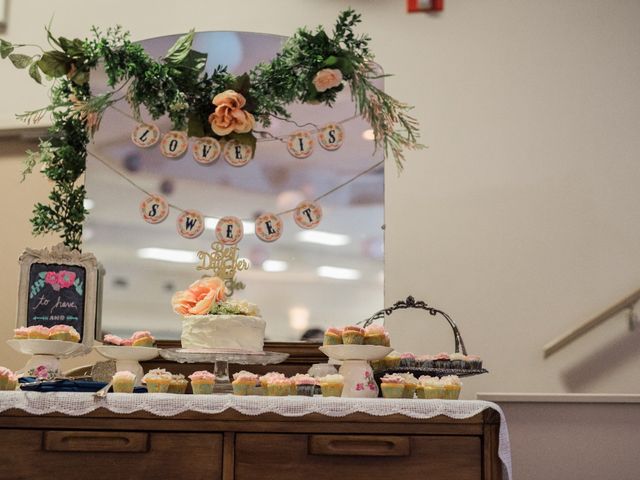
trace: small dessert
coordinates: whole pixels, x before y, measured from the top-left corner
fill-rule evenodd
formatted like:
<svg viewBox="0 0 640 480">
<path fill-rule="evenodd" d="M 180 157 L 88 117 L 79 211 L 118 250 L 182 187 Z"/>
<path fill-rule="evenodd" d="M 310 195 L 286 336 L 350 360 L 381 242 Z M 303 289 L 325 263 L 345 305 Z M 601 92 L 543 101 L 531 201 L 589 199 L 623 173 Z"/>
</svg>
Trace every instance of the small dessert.
<svg viewBox="0 0 640 480">
<path fill-rule="evenodd" d="M 7 380 L 7 382 L 5 390 L 9 391 L 13 391 L 17 389 L 19 381 L 18 380 L 18 375 L 14 373 L 10 374 Z"/>
<path fill-rule="evenodd" d="M 279 379 L 284 379 L 286 378 L 284 374 L 277 372 L 269 372 L 259 378 L 261 387 L 266 391 L 266 389 L 269 383 L 274 380 Z"/>
<path fill-rule="evenodd" d="M 386 346 L 388 339 L 388 335 L 386 329 L 381 325 L 371 325 L 365 328 L 364 339 L 363 343 L 366 345 L 375 345 Z"/>
<path fill-rule="evenodd" d="M 14 374 L 11 370 L 5 367 L 0 367 L 0 390 L 15 390 L 15 385 L 11 388 L 10 388 Z"/>
<path fill-rule="evenodd" d="M 482 361 L 480 357 L 476 355 L 468 355 L 466 358 L 470 368 L 476 370 L 482 369 Z"/>
<path fill-rule="evenodd" d="M 356 344 L 360 345 L 363 344 L 365 331 L 364 329 L 358 326 L 348 326 L 343 329 L 342 334 L 342 342 L 345 344 Z"/>
<path fill-rule="evenodd" d="M 110 334 L 106 334 L 103 339 L 103 343 L 113 345 L 119 346 L 122 345 L 123 340 L 121 337 L 114 335 Z"/>
<path fill-rule="evenodd" d="M 270 379 L 267 385 L 266 390 L 266 394 L 269 396 L 288 396 L 291 391 L 291 381 L 283 376 L 283 378 L 278 378 L 274 377 Z"/>
<path fill-rule="evenodd" d="M 403 398 L 408 398 L 413 399 L 417 387 L 418 381 L 414 375 L 410 373 L 400 373 L 399 375 L 405 380 L 404 387 Z"/>
<path fill-rule="evenodd" d="M 235 395 L 254 395 L 256 392 L 256 386 L 259 382 L 259 378 L 258 375 L 247 371 L 240 371 L 233 374 L 232 388 Z"/>
<path fill-rule="evenodd" d="M 132 346 L 132 340 L 130 339 L 122 339 L 120 346 Z"/>
<path fill-rule="evenodd" d="M 400 366 L 400 356 L 396 351 L 392 352 L 384 358 L 384 361 L 386 369 L 393 369 Z"/>
<path fill-rule="evenodd" d="M 74 328 L 67 325 L 53 325 L 49 330 L 49 339 L 52 340 L 68 341 L 72 341 L 72 337 L 71 330 Z"/>
<path fill-rule="evenodd" d="M 462 384 L 458 376 L 454 375 L 445 376 L 440 379 L 443 386 L 444 395 L 443 398 L 450 400 L 457 400 L 459 397 L 462 385 Z"/>
<path fill-rule="evenodd" d="M 153 347 L 155 340 L 149 331 L 138 331 L 133 334 L 131 338 L 132 346 L 143 347 Z"/>
<path fill-rule="evenodd" d="M 405 386 L 405 379 L 401 375 L 397 374 L 387 374 L 381 378 L 381 387 L 382 393 L 384 398 L 402 398 L 404 394 Z"/>
<path fill-rule="evenodd" d="M 135 374 L 129 371 L 118 371 L 113 375 L 112 380 L 113 393 L 133 393 L 136 378 Z"/>
<path fill-rule="evenodd" d="M 371 366 L 374 371 L 380 371 L 385 369 L 385 361 L 384 359 L 381 359 L 377 360 L 370 361 Z"/>
<path fill-rule="evenodd" d="M 215 381 L 215 375 L 207 371 L 197 371 L 188 376 L 190 377 L 193 394 L 212 394 Z"/>
<path fill-rule="evenodd" d="M 415 357 L 416 356 L 412 353 L 406 352 L 408 353 L 403 353 L 400 357 L 400 367 L 410 368 L 414 368 L 416 364 Z"/>
<path fill-rule="evenodd" d="M 14 329 L 14 339 L 28 339 L 29 335 L 29 329 L 26 327 L 19 327 L 21 328 Z"/>
<path fill-rule="evenodd" d="M 36 325 L 28 328 L 28 339 L 42 339 L 46 340 L 49 339 L 49 328 L 41 325 Z"/>
<path fill-rule="evenodd" d="M 448 353 L 441 352 L 434 356 L 434 364 L 436 368 L 446 369 L 447 368 L 451 368 L 450 357 Z"/>
<path fill-rule="evenodd" d="M 70 336 L 70 341 L 72 342 L 79 343 L 81 338 L 79 333 L 72 327 L 69 328 L 68 333 Z"/>
<path fill-rule="evenodd" d="M 466 358 L 467 357 L 463 354 L 458 352 L 451 353 L 450 356 L 451 368 L 458 369 L 462 369 L 464 368 L 466 363 L 467 363 Z"/>
<path fill-rule="evenodd" d="M 313 396 L 317 382 L 315 378 L 309 375 L 305 374 L 296 374 L 292 379 L 296 387 L 296 394 L 304 396 Z"/>
<path fill-rule="evenodd" d="M 344 377 L 339 374 L 331 374 L 323 377 L 318 380 L 321 388 L 321 392 L 323 397 L 341 397 L 344 384 Z"/>
<path fill-rule="evenodd" d="M 418 398 L 425 399 L 438 399 L 444 397 L 444 388 L 442 383 L 439 378 L 435 377 L 427 376 L 421 376 L 418 381 L 419 382 L 416 391 Z"/>
<path fill-rule="evenodd" d="M 326 330 L 324 334 L 323 345 L 335 345 L 343 343 L 342 336 L 342 329 L 331 327 Z"/>
<path fill-rule="evenodd" d="M 167 393 L 172 377 L 171 373 L 166 371 L 165 369 L 153 369 L 148 372 L 142 379 L 142 383 L 145 383 L 147 386 L 148 393 Z"/>
<path fill-rule="evenodd" d="M 415 361 L 416 365 L 417 368 L 424 369 L 424 370 L 431 369 L 435 367 L 434 356 L 432 355 L 421 355 L 416 357 Z"/>
<path fill-rule="evenodd" d="M 188 384 L 188 382 L 183 374 L 172 374 L 172 376 L 167 393 L 180 394 L 185 394 Z"/>
</svg>

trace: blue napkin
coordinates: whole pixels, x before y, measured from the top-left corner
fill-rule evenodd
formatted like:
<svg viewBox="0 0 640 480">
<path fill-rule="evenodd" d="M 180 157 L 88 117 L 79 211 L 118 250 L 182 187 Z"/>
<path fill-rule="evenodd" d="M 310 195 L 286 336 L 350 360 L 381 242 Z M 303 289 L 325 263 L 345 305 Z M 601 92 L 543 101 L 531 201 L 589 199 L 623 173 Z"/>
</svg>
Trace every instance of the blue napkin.
<svg viewBox="0 0 640 480">
<path fill-rule="evenodd" d="M 19 380 L 21 390 L 29 391 L 50 392 L 96 392 L 108 384 L 100 382 L 81 380 L 59 380 L 40 382 L 36 382 L 36 377 L 22 377 Z M 134 393 L 147 393 L 147 387 L 134 387 Z"/>
</svg>

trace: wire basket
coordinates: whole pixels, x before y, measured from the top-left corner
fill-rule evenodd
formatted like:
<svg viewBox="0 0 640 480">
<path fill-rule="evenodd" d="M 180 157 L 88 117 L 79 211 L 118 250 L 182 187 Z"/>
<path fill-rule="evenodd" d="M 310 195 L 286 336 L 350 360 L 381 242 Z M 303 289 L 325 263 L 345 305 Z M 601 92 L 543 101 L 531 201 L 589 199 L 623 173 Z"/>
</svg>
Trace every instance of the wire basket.
<svg viewBox="0 0 640 480">
<path fill-rule="evenodd" d="M 412 309 L 418 309 L 426 311 L 429 315 L 434 316 L 441 315 L 449 324 L 452 329 L 454 337 L 454 349 L 455 353 L 461 353 L 467 356 L 467 351 L 458 327 L 449 315 L 423 301 L 416 301 L 413 296 L 408 296 L 406 300 L 402 300 L 395 303 L 390 307 L 380 310 L 363 322 L 363 328 L 371 325 L 375 320 L 383 318 L 390 315 L 397 310 Z M 474 368 L 465 368 L 455 367 L 450 360 L 448 366 L 445 361 L 440 361 L 445 364 L 437 367 L 409 366 L 400 366 L 388 369 L 374 370 L 374 376 L 378 384 L 380 384 L 380 378 L 386 374 L 391 373 L 401 373 L 405 372 L 414 374 L 417 377 L 423 375 L 435 376 L 440 377 L 448 375 L 456 375 L 460 377 L 465 377 L 488 373 L 486 369 L 481 366 Z"/>
</svg>

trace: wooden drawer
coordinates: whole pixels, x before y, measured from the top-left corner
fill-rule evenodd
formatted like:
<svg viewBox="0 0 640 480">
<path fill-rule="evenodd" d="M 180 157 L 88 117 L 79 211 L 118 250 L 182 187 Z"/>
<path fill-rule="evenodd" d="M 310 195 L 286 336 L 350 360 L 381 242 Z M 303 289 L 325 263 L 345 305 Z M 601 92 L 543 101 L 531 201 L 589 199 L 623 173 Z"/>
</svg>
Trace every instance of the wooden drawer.
<svg viewBox="0 0 640 480">
<path fill-rule="evenodd" d="M 100 480 L 158 478 L 187 478 L 191 480 L 207 479 L 212 480 L 221 479 L 222 459 L 222 435 L 205 433 L 157 433 L 121 431 L 2 430 L 0 436 L 0 479 L 21 480 L 83 479 Z"/>
<path fill-rule="evenodd" d="M 334 480 L 338 478 L 353 480 L 387 480 L 397 478 L 417 478 L 447 480 L 480 480 L 482 476 L 482 450 L 480 436 L 408 436 L 374 435 L 237 434 L 235 454 L 235 480 L 251 480 L 257 478 L 264 480 Z"/>
</svg>

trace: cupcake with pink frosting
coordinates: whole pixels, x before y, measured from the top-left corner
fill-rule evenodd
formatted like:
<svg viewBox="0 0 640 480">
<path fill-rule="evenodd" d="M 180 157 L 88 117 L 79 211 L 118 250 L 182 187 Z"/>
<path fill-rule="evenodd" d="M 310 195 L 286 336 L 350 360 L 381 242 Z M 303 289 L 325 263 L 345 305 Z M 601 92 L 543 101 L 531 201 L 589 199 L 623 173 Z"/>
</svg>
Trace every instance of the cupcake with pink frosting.
<svg viewBox="0 0 640 480">
<path fill-rule="evenodd" d="M 16 378 L 16 384 L 17 382 L 17 378 L 11 370 L 5 367 L 0 367 L 0 390 L 15 390 L 16 385 L 13 382 L 13 379 Z M 12 384 L 13 384 L 13 388 L 11 388 Z"/>
<path fill-rule="evenodd" d="M 52 326 L 49 330 L 49 340 L 71 341 L 75 341 L 79 340 L 79 335 L 75 329 L 70 326 L 61 324 Z"/>
<path fill-rule="evenodd" d="M 29 337 L 29 329 L 26 327 L 19 327 L 21 328 L 14 329 L 14 339 L 28 339 Z"/>
<path fill-rule="evenodd" d="M 363 344 L 368 345 L 375 345 L 386 346 L 388 335 L 386 329 L 381 325 L 371 325 L 365 328 Z"/>
<path fill-rule="evenodd" d="M 309 375 L 305 374 L 295 374 L 291 379 L 294 383 L 296 387 L 296 394 L 304 396 L 313 396 L 317 382 L 315 378 Z"/>
<path fill-rule="evenodd" d="M 131 336 L 132 346 L 141 347 L 153 347 L 155 342 L 155 338 L 151 334 L 149 331 L 137 331 Z"/>
<path fill-rule="evenodd" d="M 103 339 L 103 343 L 111 345 L 119 346 L 122 345 L 123 340 L 121 337 L 114 335 L 110 334 L 106 334 Z"/>
<path fill-rule="evenodd" d="M 323 341 L 323 345 L 335 345 L 343 343 L 342 338 L 342 329 L 333 327 L 330 327 L 325 331 Z"/>
<path fill-rule="evenodd" d="M 405 379 L 401 375 L 397 374 L 385 374 L 381 379 L 381 387 L 382 393 L 384 398 L 402 398 L 404 394 L 405 386 Z"/>
<path fill-rule="evenodd" d="M 251 372 L 245 371 L 240 371 L 233 374 L 232 388 L 235 395 L 239 395 L 243 396 L 248 395 L 252 395 L 256 394 L 256 387 L 259 382 L 259 376 Z"/>
<path fill-rule="evenodd" d="M 401 354 L 400 359 L 400 367 L 410 368 L 414 368 L 416 364 L 415 354 L 408 352 Z"/>
<path fill-rule="evenodd" d="M 342 342 L 345 344 L 356 344 L 360 345 L 363 344 L 365 332 L 364 328 L 354 325 L 344 327 L 342 334 Z"/>
<path fill-rule="evenodd" d="M 267 384 L 266 392 L 268 396 L 288 396 L 291 392 L 291 387 L 292 383 L 291 380 L 285 377 L 283 378 L 277 378 L 271 378 Z"/>
<path fill-rule="evenodd" d="M 37 325 L 28 327 L 28 339 L 38 339 L 49 340 L 49 328 L 41 325 Z"/>
<path fill-rule="evenodd" d="M 442 352 L 435 355 L 434 360 L 434 364 L 436 368 L 451 368 L 451 366 L 450 357 L 448 353 Z"/>
<path fill-rule="evenodd" d="M 167 393 L 169 388 L 172 377 L 171 373 L 163 369 L 153 369 L 148 372 L 142 379 L 142 383 L 146 384 L 147 386 L 148 393 Z"/>
<path fill-rule="evenodd" d="M 212 394 L 215 382 L 215 375 L 210 372 L 206 371 L 197 371 L 188 376 L 190 377 L 193 394 Z"/>
<path fill-rule="evenodd" d="M 259 378 L 261 386 L 265 391 L 266 393 L 266 387 L 267 389 L 269 383 L 274 380 L 284 379 L 287 377 L 283 374 L 278 372 L 270 372 L 264 375 L 263 375 Z"/>
</svg>

